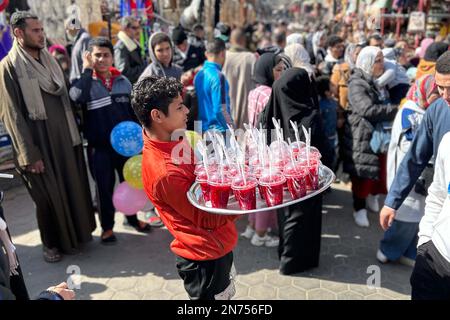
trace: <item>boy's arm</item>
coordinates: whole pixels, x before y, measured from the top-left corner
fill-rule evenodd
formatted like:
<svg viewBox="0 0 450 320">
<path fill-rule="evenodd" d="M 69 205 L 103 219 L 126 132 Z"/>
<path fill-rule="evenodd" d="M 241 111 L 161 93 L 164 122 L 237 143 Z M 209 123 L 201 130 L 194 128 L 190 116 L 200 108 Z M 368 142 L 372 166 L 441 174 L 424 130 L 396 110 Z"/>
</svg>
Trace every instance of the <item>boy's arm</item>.
<svg viewBox="0 0 450 320">
<path fill-rule="evenodd" d="M 443 139 L 441 145 L 444 147 L 439 149 L 435 165 L 435 171 L 433 181 L 428 190 L 428 195 L 426 199 L 425 213 L 420 223 L 418 236 L 419 238 L 418 246 L 431 240 L 434 228 L 433 226 L 437 220 L 439 215 L 440 214 L 448 191 L 445 179 L 445 175 L 444 156 L 443 152 L 448 144 L 450 139 Z"/>
<path fill-rule="evenodd" d="M 400 164 L 385 201 L 385 205 L 390 208 L 396 210 L 400 207 L 404 200 L 411 190 L 422 172 L 427 165 L 433 154 L 433 139 L 431 131 L 432 125 L 429 113 L 427 111 L 415 135 L 410 148 Z"/>
<path fill-rule="evenodd" d="M 83 104 L 88 102 L 90 98 L 90 92 L 93 78 L 92 77 L 93 73 L 93 69 L 88 68 L 83 70 L 80 78 L 74 81 L 72 86 L 69 91 L 70 98 L 77 103 Z"/>
<path fill-rule="evenodd" d="M 191 187 L 191 183 L 187 178 L 177 174 L 168 174 L 155 183 L 155 188 L 157 197 L 184 217 L 192 222 L 196 226 L 206 229 L 215 229 L 231 221 L 235 221 L 239 216 L 235 215 L 229 215 L 231 216 L 213 214 L 199 210 L 188 201 L 186 194 Z"/>
</svg>

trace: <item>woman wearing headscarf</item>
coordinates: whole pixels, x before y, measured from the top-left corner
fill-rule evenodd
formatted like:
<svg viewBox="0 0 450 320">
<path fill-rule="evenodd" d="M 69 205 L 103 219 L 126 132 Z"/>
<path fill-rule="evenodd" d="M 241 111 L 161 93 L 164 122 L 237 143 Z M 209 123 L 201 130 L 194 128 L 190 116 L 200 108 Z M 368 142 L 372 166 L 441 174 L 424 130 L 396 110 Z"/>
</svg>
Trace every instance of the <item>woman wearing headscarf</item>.
<svg viewBox="0 0 450 320">
<path fill-rule="evenodd" d="M 355 67 L 356 60 L 360 52 L 364 46 L 363 44 L 359 44 L 349 43 L 345 49 L 344 58 L 344 62 L 338 63 L 333 67 L 330 82 L 331 91 L 338 101 L 337 116 L 337 131 L 339 143 L 338 144 L 338 158 L 335 164 L 334 171 L 337 172 L 341 161 L 343 160 L 343 149 L 342 147 L 344 135 L 345 111 L 348 105 L 348 81 L 352 71 Z"/>
<path fill-rule="evenodd" d="M 257 126 L 257 118 L 266 105 L 270 97 L 272 90 L 272 84 L 281 77 L 284 67 L 281 57 L 272 53 L 264 53 L 257 61 L 255 66 L 254 77 L 256 88 L 250 91 L 248 98 L 248 115 L 250 126 Z M 254 214 L 249 214 L 249 223 L 245 230 L 240 236 L 251 240 L 251 244 L 257 246 L 275 247 L 279 245 L 279 238 L 268 235 L 267 231 L 269 227 L 276 227 L 276 211 L 270 211 Z"/>
<path fill-rule="evenodd" d="M 274 127 L 272 117 L 281 120 L 281 126 L 284 132 L 284 137 L 295 141 L 295 134 L 290 124 L 291 120 L 298 123 L 302 137 L 301 125 L 311 129 L 311 144 L 320 148 L 324 140 L 319 107 L 314 102 L 310 79 L 308 73 L 304 69 L 293 67 L 283 73 L 282 77 L 273 84 L 272 94 L 266 107 L 259 118 L 260 122 L 269 134 Z M 280 238 L 278 250 L 280 261 L 280 273 L 286 275 L 301 272 L 318 266 L 319 261 L 321 234 L 321 222 L 322 196 L 318 195 L 300 203 L 278 211 L 279 238 Z"/>
<path fill-rule="evenodd" d="M 344 110 L 347 109 L 348 101 L 348 81 L 350 77 L 352 71 L 355 67 L 356 60 L 360 52 L 364 46 L 352 43 L 347 45 L 344 56 L 344 62 L 337 64 L 333 67 L 332 74 L 330 80 L 333 93 L 337 99 L 340 107 Z"/>
<path fill-rule="evenodd" d="M 280 56 L 273 53 L 265 53 L 260 56 L 255 65 L 254 78 L 257 87 L 249 92 L 248 99 L 248 117 L 250 125 L 255 126 L 260 112 L 264 109 L 270 96 L 272 89 L 272 84 L 281 77 L 281 74 L 284 69 L 283 63 Z"/>
<path fill-rule="evenodd" d="M 345 130 L 344 148 L 345 152 L 344 170 L 349 173 L 352 181 L 353 204 L 354 210 L 353 216 L 357 225 L 363 227 L 369 227 L 369 222 L 367 217 L 366 200 L 369 195 L 386 194 L 385 156 L 382 148 L 378 150 L 373 150 L 374 145 L 371 143 L 376 130 L 382 122 L 393 120 L 397 110 L 397 106 L 386 103 L 384 94 L 375 86 L 374 81 L 384 73 L 384 60 L 382 52 L 378 47 L 369 46 L 362 49 L 356 61 L 355 68 L 349 80 L 348 91 L 348 115 Z M 376 212 L 377 197 L 373 197 L 373 205 L 368 204 L 370 209 Z"/>
<path fill-rule="evenodd" d="M 302 68 L 302 69 L 306 70 L 311 80 L 314 76 L 314 68 L 309 61 L 311 60 L 309 55 L 305 48 L 300 44 L 294 43 L 285 47 L 284 52 L 290 59 L 292 63 L 292 67 Z"/>
<path fill-rule="evenodd" d="M 446 42 L 433 42 L 426 49 L 424 57 L 420 59 L 419 63 L 417 67 L 416 79 L 420 79 L 423 75 L 428 74 L 434 75 L 436 62 L 439 57 L 448 50 L 449 46 Z"/>
<path fill-rule="evenodd" d="M 288 46 L 292 44 L 298 44 L 303 45 L 304 43 L 304 38 L 302 34 L 298 33 L 293 33 L 289 35 L 288 35 L 286 39 L 286 46 Z"/>
<path fill-rule="evenodd" d="M 326 41 L 326 35 L 325 31 L 318 31 L 313 35 L 312 42 L 313 51 L 314 59 L 313 63 L 317 66 L 322 62 L 324 61 L 327 54 L 325 47 Z"/>
<path fill-rule="evenodd" d="M 393 124 L 387 159 L 387 188 L 391 185 L 400 164 L 409 149 L 416 132 L 428 107 L 439 95 L 435 81 L 434 76 L 430 75 L 425 75 L 414 83 L 407 95 L 407 99 L 402 108 L 397 114 Z M 377 253 L 377 259 L 382 263 L 399 260 L 399 262 L 412 265 L 416 257 L 419 225 L 425 209 L 425 199 L 426 195 L 422 194 L 420 182 L 418 182 L 415 189 L 410 192 L 401 206 L 396 212 L 395 219 L 390 227 L 385 232 Z"/>
</svg>

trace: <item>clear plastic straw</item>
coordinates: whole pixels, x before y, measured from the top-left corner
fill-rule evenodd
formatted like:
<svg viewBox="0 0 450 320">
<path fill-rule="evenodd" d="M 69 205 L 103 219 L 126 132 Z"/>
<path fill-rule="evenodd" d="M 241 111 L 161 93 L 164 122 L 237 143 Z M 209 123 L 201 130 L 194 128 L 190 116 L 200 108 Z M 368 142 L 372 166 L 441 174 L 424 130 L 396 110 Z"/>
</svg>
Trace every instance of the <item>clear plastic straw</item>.
<svg viewBox="0 0 450 320">
<path fill-rule="evenodd" d="M 298 148 L 300 148 L 300 139 L 298 127 L 296 122 L 290 121 L 290 123 L 294 131 L 295 135 L 295 136 L 297 143 Z"/>
<path fill-rule="evenodd" d="M 310 162 L 310 154 L 309 156 L 310 148 L 310 134 L 309 134 L 304 126 L 302 126 L 302 129 L 304 133 L 306 142 L 306 148 L 307 164 L 309 168 Z M 310 130 L 309 128 L 309 132 L 311 132 Z"/>
<path fill-rule="evenodd" d="M 203 160 L 202 158 L 203 166 L 204 166 L 207 177 L 208 181 L 210 176 L 209 174 L 209 170 L 208 166 L 209 166 L 207 154 L 206 148 L 205 144 L 203 140 L 201 140 L 197 142 L 197 148 L 200 152 L 202 155 Z"/>
<path fill-rule="evenodd" d="M 294 159 L 292 148 L 289 148 L 289 152 L 291 160 L 292 165 L 295 172 L 297 172 L 297 169 Z M 289 145 L 291 145 L 291 140 L 289 137 L 288 140 Z"/>
</svg>

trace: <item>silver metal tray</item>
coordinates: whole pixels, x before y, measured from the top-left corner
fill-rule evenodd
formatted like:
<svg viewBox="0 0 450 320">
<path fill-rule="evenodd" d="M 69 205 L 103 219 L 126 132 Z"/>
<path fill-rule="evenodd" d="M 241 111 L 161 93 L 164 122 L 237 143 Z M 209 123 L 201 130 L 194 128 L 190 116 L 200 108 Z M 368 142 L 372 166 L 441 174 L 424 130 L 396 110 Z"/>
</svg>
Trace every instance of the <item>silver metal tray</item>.
<svg viewBox="0 0 450 320">
<path fill-rule="evenodd" d="M 241 210 L 237 201 L 231 192 L 230 197 L 227 208 L 228 209 L 212 208 L 210 202 L 205 204 L 200 186 L 196 181 L 187 193 L 188 201 L 194 206 L 204 211 L 216 214 L 229 215 L 239 215 L 269 211 L 283 208 L 295 204 L 313 197 L 323 192 L 328 189 L 335 179 L 334 173 L 327 166 L 320 165 L 319 170 L 319 190 L 309 191 L 306 196 L 295 200 L 292 200 L 291 196 L 288 190 L 284 190 L 284 194 L 283 196 L 284 202 L 279 205 L 271 207 L 267 207 L 266 201 L 261 198 L 257 187 L 256 191 L 256 210 Z"/>
</svg>

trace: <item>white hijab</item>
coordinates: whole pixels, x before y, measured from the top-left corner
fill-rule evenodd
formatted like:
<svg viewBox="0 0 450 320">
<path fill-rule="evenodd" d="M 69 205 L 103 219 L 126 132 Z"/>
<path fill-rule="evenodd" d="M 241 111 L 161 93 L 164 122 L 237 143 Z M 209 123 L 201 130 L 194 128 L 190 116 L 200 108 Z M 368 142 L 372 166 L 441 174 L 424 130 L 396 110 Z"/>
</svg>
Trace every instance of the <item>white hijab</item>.
<svg viewBox="0 0 450 320">
<path fill-rule="evenodd" d="M 313 51 L 315 56 L 316 56 L 319 49 L 320 40 L 324 34 L 324 31 L 319 31 L 315 33 L 314 34 L 312 40 Z"/>
<path fill-rule="evenodd" d="M 363 48 L 360 52 L 356 61 L 356 67 L 360 69 L 367 75 L 371 77 L 372 77 L 373 73 L 373 68 L 377 56 L 381 50 L 380 48 L 373 46 L 368 46 Z"/>
<path fill-rule="evenodd" d="M 304 39 L 302 35 L 303 34 L 297 33 L 293 33 L 288 36 L 287 35 L 286 42 L 286 46 L 288 46 L 292 44 L 298 44 L 303 45 L 304 43 Z"/>
<path fill-rule="evenodd" d="M 285 46 L 284 52 L 290 59 L 292 62 L 293 67 L 296 67 L 304 69 L 308 72 L 310 78 L 312 77 L 314 73 L 314 69 L 312 65 L 310 63 L 310 57 L 308 53 L 305 48 L 301 45 L 297 43 L 293 44 L 291 44 L 286 47 Z"/>
</svg>

